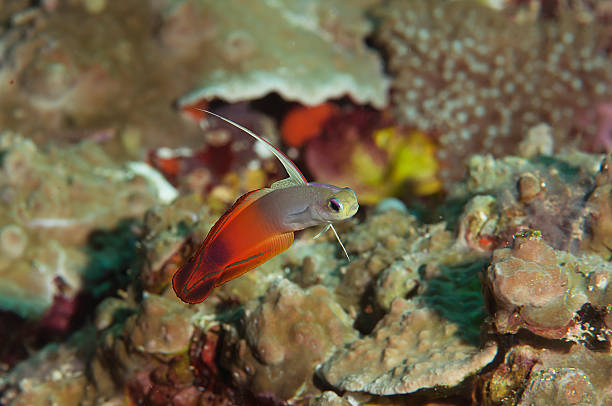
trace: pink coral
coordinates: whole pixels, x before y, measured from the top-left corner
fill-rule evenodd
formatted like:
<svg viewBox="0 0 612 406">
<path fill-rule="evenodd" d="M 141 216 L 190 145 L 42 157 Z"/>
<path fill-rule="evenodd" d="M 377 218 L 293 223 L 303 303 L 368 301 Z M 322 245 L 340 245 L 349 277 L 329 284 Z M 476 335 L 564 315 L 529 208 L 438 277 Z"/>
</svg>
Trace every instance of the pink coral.
<svg viewBox="0 0 612 406">
<path fill-rule="evenodd" d="M 612 152 L 612 102 L 600 104 L 596 109 L 597 117 L 597 128 L 596 143 L 608 152 Z"/>
<path fill-rule="evenodd" d="M 609 299 L 605 299 L 609 286 L 608 281 L 612 273 L 612 268 L 598 256 L 585 256 L 577 258 L 566 252 L 555 250 L 543 242 L 539 234 L 531 231 L 524 231 L 515 236 L 514 247 L 496 250 L 485 278 L 486 292 L 491 299 L 490 304 L 495 329 L 501 333 L 514 333 L 520 328 L 525 328 L 536 334 L 549 338 L 561 338 L 571 341 L 592 341 L 593 345 L 606 344 L 605 333 L 596 332 L 600 327 L 605 330 L 602 318 L 605 313 L 597 310 L 606 306 Z M 594 341 L 590 336 L 601 335 Z"/>
</svg>

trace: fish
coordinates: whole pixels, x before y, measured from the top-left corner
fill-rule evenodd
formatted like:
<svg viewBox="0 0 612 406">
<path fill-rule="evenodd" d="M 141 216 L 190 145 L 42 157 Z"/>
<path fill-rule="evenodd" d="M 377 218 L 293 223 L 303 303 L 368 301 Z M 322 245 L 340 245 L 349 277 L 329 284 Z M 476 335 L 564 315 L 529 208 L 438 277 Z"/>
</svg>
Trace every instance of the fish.
<svg viewBox="0 0 612 406">
<path fill-rule="evenodd" d="M 316 238 L 331 228 L 349 261 L 350 257 L 332 224 L 348 219 L 355 215 L 359 207 L 357 196 L 351 188 L 312 182 L 308 182 L 296 165 L 280 150 L 271 143 L 253 132 L 229 119 L 206 110 L 201 110 L 226 122 L 245 132 L 264 144 L 280 161 L 288 174 L 287 178 L 278 181 L 266 188 L 250 191 L 239 197 L 233 205 L 219 218 L 193 256 L 174 273 L 172 280 L 173 288 L 177 296 L 186 303 L 199 303 L 205 300 L 213 289 L 253 269 L 289 248 L 294 240 L 294 232 L 315 226 L 325 226 Z"/>
</svg>

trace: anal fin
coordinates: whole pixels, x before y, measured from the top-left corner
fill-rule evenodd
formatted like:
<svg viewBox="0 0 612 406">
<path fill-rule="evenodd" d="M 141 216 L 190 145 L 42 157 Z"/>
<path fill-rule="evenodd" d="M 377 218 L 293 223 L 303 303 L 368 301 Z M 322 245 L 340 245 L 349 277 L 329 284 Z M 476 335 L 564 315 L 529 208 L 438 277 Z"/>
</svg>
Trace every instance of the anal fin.
<svg viewBox="0 0 612 406">
<path fill-rule="evenodd" d="M 271 236 L 261 241 L 238 258 L 226 265 L 223 271 L 217 280 L 215 286 L 219 286 L 237 277 L 254 268 L 273 257 L 279 254 L 291 246 L 294 239 L 294 232 L 288 232 Z"/>
</svg>

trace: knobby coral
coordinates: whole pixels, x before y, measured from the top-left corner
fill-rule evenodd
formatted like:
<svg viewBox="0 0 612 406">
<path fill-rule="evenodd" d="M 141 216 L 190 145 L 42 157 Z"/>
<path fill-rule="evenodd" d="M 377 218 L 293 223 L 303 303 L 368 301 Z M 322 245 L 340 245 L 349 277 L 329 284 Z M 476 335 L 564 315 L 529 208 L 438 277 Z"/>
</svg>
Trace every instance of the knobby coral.
<svg viewBox="0 0 612 406">
<path fill-rule="evenodd" d="M 443 1 L 395 0 L 387 3 L 375 13 L 381 19 L 375 40 L 387 51 L 392 79 L 392 101 L 396 113 L 403 121 L 420 129 L 438 131 L 441 145 L 439 157 L 447 164 L 442 173 L 444 178 L 456 179 L 462 175 L 462 159 L 475 151 L 490 152 L 499 156 L 514 152 L 516 147 L 515 138 L 528 128 L 541 122 L 549 123 L 557 140 L 567 143 L 576 118 L 583 111 L 596 109 L 599 103 L 609 102 L 612 91 L 612 61 L 602 44 L 605 33 L 602 21 L 583 21 L 562 2 L 555 20 L 519 21 L 502 12 L 467 1 Z M 592 125 L 584 130 L 585 135 L 595 137 L 596 128 Z"/>
<path fill-rule="evenodd" d="M 94 229 L 116 227 L 122 218 L 140 217 L 146 209 L 160 201 L 159 189 L 144 176 L 117 163 L 99 146 L 92 142 L 87 142 L 68 148 L 56 148 L 40 149 L 32 142 L 12 133 L 1 133 L 0 138 L 0 242 L 0 308 L 14 311 L 25 317 L 32 318 L 40 316 L 51 304 L 56 295 L 72 298 L 84 288 L 86 274 L 95 268 L 89 267 L 87 254 L 83 247 Z M 101 276 L 90 274 L 94 279 Z"/>
</svg>

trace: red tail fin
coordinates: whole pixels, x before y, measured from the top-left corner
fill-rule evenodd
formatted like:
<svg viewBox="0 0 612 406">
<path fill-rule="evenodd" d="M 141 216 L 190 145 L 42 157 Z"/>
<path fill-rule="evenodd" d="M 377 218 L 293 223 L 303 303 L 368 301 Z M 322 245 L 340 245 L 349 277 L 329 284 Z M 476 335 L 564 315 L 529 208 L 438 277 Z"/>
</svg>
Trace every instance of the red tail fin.
<svg viewBox="0 0 612 406">
<path fill-rule="evenodd" d="M 204 301 L 215 286 L 217 280 L 221 274 L 221 270 L 213 269 L 205 269 L 202 262 L 204 256 L 201 248 L 198 253 L 175 272 L 172 282 L 175 293 L 180 299 L 188 303 L 198 303 Z"/>
</svg>

